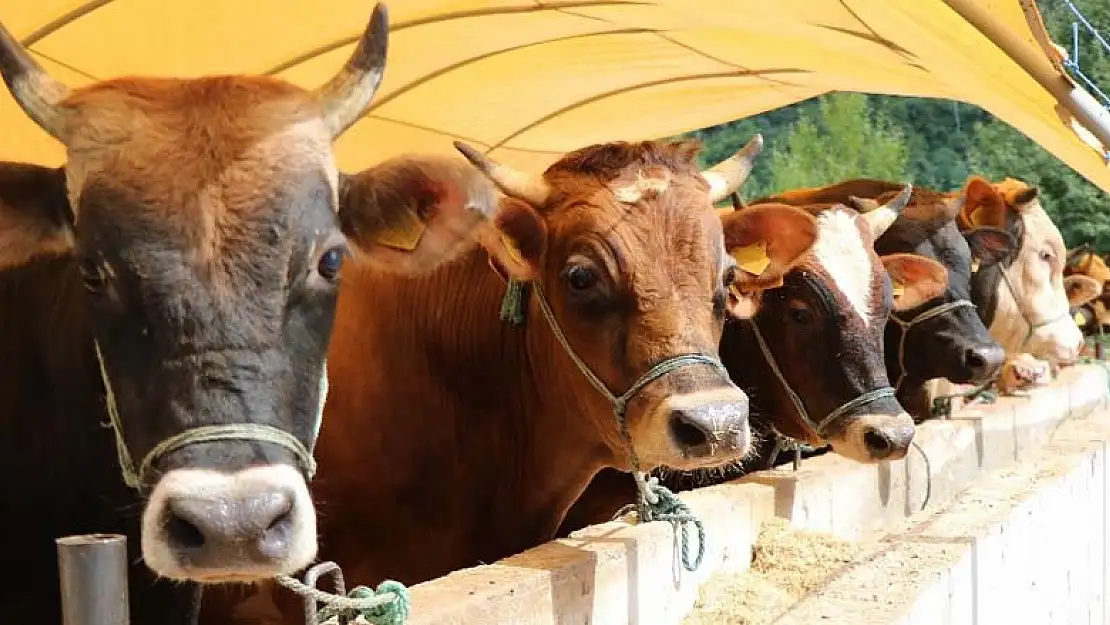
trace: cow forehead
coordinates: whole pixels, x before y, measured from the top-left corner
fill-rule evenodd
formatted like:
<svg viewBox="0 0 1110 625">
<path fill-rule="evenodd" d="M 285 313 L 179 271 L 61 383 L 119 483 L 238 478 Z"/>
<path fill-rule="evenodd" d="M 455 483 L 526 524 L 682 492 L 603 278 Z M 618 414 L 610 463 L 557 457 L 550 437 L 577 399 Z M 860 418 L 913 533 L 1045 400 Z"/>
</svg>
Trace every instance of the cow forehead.
<svg viewBox="0 0 1110 625">
<path fill-rule="evenodd" d="M 80 192 L 93 177 L 101 183 L 135 190 L 154 204 L 173 203 L 172 198 L 219 185 L 230 200 L 239 199 L 266 192 L 293 172 L 316 169 L 326 172 L 333 195 L 338 186 L 330 136 L 323 123 L 318 106 L 302 89 L 277 80 L 255 77 L 216 77 L 186 80 L 170 79 L 142 79 L 107 81 L 74 92 L 63 104 L 72 112 L 67 147 L 67 183 L 72 207 L 80 207 Z M 232 210 L 252 203 L 229 201 L 225 209 Z"/>
<path fill-rule="evenodd" d="M 817 216 L 818 237 L 811 253 L 812 260 L 823 269 L 839 293 L 838 301 L 841 297 L 865 324 L 869 326 L 873 303 L 875 268 L 869 243 L 864 238 L 855 214 L 838 208 L 821 211 Z"/>
<path fill-rule="evenodd" d="M 1049 245 L 1059 254 L 1062 260 L 1066 251 L 1063 239 L 1059 230 L 1043 208 L 1038 200 L 1035 200 L 1021 210 L 1021 215 L 1024 226 L 1024 239 L 1036 245 Z"/>
</svg>

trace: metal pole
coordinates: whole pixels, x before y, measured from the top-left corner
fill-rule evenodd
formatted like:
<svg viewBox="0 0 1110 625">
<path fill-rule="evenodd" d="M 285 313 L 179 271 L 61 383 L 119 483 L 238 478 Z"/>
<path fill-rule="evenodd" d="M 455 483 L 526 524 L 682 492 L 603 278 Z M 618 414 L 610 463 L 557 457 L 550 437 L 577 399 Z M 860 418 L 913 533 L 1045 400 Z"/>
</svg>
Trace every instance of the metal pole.
<svg viewBox="0 0 1110 625">
<path fill-rule="evenodd" d="M 1043 51 L 1033 48 L 998 20 L 987 5 L 977 0 L 944 0 L 950 7 L 997 46 L 1044 88 L 1083 126 L 1099 140 L 1105 150 L 1110 150 L 1110 113 L 1088 93 L 1054 66 Z"/>
<path fill-rule="evenodd" d="M 56 540 L 61 590 L 63 625 L 130 625 L 128 588 L 126 536 L 114 534 L 89 534 L 64 537 Z"/>
</svg>

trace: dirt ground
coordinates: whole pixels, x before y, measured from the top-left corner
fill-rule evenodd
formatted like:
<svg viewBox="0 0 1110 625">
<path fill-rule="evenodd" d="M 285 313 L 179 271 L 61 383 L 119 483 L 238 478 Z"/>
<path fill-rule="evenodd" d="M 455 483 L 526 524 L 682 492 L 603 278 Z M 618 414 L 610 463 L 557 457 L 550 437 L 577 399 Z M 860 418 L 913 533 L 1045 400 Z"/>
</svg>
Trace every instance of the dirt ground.
<svg viewBox="0 0 1110 625">
<path fill-rule="evenodd" d="M 765 625 L 773 622 L 806 594 L 818 588 L 839 569 L 847 564 L 864 549 L 864 545 L 838 539 L 829 535 L 793 530 L 784 519 L 772 519 L 764 522 L 755 546 L 750 570 L 735 574 L 719 574 L 709 579 L 702 587 L 694 609 L 682 625 Z"/>
</svg>

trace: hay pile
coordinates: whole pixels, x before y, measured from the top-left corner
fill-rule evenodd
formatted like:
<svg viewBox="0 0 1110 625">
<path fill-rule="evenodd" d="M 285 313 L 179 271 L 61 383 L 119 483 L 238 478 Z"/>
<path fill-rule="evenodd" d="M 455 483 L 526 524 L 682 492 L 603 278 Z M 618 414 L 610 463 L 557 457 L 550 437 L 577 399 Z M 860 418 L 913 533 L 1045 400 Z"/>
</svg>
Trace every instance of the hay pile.
<svg viewBox="0 0 1110 625">
<path fill-rule="evenodd" d="M 795 530 L 784 520 L 775 518 L 764 522 L 754 548 L 750 570 L 736 574 L 715 575 L 702 586 L 699 598 L 692 613 L 683 621 L 683 625 L 764 625 L 772 622 L 808 593 L 819 588 L 840 569 L 852 561 L 863 549 L 863 545 L 838 539 L 829 535 Z"/>
</svg>

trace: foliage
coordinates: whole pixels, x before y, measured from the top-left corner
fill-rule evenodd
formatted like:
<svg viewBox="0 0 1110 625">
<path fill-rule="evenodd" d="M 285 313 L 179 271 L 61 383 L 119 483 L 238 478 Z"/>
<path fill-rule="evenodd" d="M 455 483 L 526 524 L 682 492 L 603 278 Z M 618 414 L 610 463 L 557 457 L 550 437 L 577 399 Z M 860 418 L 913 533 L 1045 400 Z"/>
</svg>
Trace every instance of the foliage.
<svg viewBox="0 0 1110 625">
<path fill-rule="evenodd" d="M 1090 241 L 1103 253 L 1110 252 L 1110 202 L 1106 194 L 1014 129 L 977 107 L 951 101 L 854 94 L 829 94 L 768 113 L 689 133 L 706 143 L 700 158 L 705 165 L 722 160 L 745 144 L 756 131 L 763 134 L 766 145 L 761 161 L 744 188 L 744 196 L 751 198 L 786 189 L 825 184 L 853 177 L 871 177 L 910 182 L 938 190 L 952 190 L 962 187 L 969 174 L 977 173 L 996 181 L 1008 176 L 1039 186 L 1043 205 L 1059 226 L 1069 247 Z M 1105 91 L 1110 91 L 1110 54 L 1091 37 L 1081 31 L 1079 57 L 1083 72 Z M 1073 57 L 1071 25 L 1075 18 L 1063 0 L 1039 0 L 1039 5 L 1052 38 L 1065 46 Z M 1104 37 L 1110 40 L 1110 3 L 1105 0 L 1072 0 Z"/>
</svg>

